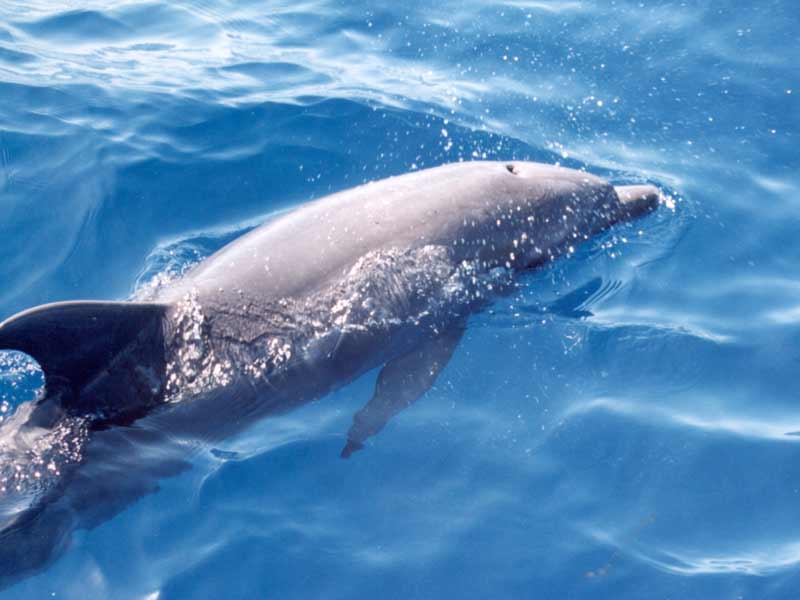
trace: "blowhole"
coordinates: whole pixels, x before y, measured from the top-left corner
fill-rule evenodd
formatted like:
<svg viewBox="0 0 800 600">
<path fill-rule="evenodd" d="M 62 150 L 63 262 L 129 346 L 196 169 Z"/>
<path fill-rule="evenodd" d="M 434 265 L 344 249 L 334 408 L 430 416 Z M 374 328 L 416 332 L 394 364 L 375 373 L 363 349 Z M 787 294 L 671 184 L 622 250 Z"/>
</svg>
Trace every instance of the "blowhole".
<svg viewBox="0 0 800 600">
<path fill-rule="evenodd" d="M 516 168 L 514 164 L 510 163 L 506 164 L 506 166 L 508 172 L 515 175 L 519 174 L 519 172 Z"/>
</svg>

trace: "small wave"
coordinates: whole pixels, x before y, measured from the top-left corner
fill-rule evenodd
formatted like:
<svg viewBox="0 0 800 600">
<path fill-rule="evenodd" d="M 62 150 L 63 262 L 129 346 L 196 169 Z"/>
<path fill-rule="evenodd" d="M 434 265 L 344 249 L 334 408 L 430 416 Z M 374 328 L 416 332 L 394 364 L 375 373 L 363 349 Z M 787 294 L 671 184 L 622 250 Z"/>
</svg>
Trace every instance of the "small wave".
<svg viewBox="0 0 800 600">
<path fill-rule="evenodd" d="M 595 412 L 602 412 L 653 424 L 668 424 L 673 427 L 685 428 L 722 435 L 730 435 L 751 439 L 798 443 L 800 439 L 797 432 L 800 431 L 800 416 L 777 416 L 770 420 L 734 415 L 717 415 L 685 412 L 677 408 L 666 408 L 614 398 L 597 398 L 572 404 L 563 414 L 564 419 Z M 699 407 L 708 403 L 698 402 Z"/>
<path fill-rule="evenodd" d="M 36 60 L 35 56 L 31 54 L 23 52 L 19 52 L 11 49 L 0 46 L 0 61 L 1 61 L 13 64 L 19 64 L 31 62 Z"/>
<path fill-rule="evenodd" d="M 91 10 L 76 10 L 47 17 L 33 21 L 17 23 L 19 28 L 33 35 L 54 40 L 63 39 L 79 41 L 84 40 L 118 40 L 126 37 L 132 33 L 131 29 L 121 22 L 108 16 L 102 12 Z"/>
<path fill-rule="evenodd" d="M 617 548 L 613 556 L 618 560 L 620 556 L 626 556 L 668 573 L 689 577 L 712 575 L 734 574 L 756 576 L 766 576 L 796 568 L 800 562 L 800 542 L 792 540 L 783 541 L 777 540 L 762 543 L 742 542 L 741 547 L 714 551 L 698 549 L 679 548 L 648 543 L 642 540 L 645 527 L 656 521 L 653 516 L 635 526 L 634 533 L 612 532 L 606 529 L 592 528 L 584 530 L 584 534 L 600 544 Z"/>
<path fill-rule="evenodd" d="M 585 10 L 585 6 L 583 2 L 571 1 L 549 1 L 545 2 L 533 0 L 506 0 L 502 3 L 507 6 L 526 10 L 539 11 L 556 14 L 574 11 L 580 11 Z"/>
<path fill-rule="evenodd" d="M 734 342 L 737 338 L 734 334 L 715 330 L 710 327 L 715 325 L 721 330 L 728 324 L 722 321 L 716 322 L 707 315 L 691 314 L 684 311 L 667 311 L 664 307 L 649 309 L 644 307 L 632 310 L 619 307 L 598 309 L 594 318 L 595 323 L 609 327 L 618 328 L 647 328 L 686 335 L 718 344 L 726 344 Z"/>
<path fill-rule="evenodd" d="M 258 80 L 274 89 L 281 87 L 293 87 L 299 85 L 328 83 L 331 79 L 328 75 L 316 72 L 296 63 L 280 62 L 246 62 L 225 66 L 220 69 L 225 72 L 241 74 Z"/>
<path fill-rule="evenodd" d="M 669 550 L 658 550 L 651 553 L 644 550 L 632 551 L 637 558 L 664 571 L 686 576 L 730 574 L 739 574 L 757 576 L 765 576 L 797 568 L 800 563 L 800 542 L 776 542 L 750 549 L 717 554 L 700 552 Z"/>
</svg>

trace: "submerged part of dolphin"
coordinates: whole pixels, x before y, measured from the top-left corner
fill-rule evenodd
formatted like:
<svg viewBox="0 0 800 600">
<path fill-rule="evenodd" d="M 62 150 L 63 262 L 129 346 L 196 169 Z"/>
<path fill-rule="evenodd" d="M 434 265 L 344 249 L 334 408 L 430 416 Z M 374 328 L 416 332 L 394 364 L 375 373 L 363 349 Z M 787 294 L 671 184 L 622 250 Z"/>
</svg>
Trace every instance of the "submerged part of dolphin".
<svg viewBox="0 0 800 600">
<path fill-rule="evenodd" d="M 355 415 L 342 454 L 345 459 L 430 388 L 456 349 L 469 316 L 507 289 L 515 273 L 549 261 L 614 224 L 643 215 L 658 205 L 660 192 L 653 186 L 614 187 L 589 173 L 536 163 L 468 162 L 447 165 L 363 185 L 296 208 L 230 243 L 176 282 L 159 290 L 153 302 L 64 302 L 33 308 L 0 323 L 0 348 L 23 351 L 37 360 L 45 374 L 46 390 L 35 402 L 23 404 L 0 428 L 0 575 L 8 583 L 47 564 L 68 541 L 71 530 L 101 523 L 135 499 L 156 489 L 158 480 L 184 470 L 191 441 L 208 442 L 233 434 L 262 416 L 284 412 L 324 394 L 383 364 L 372 399 Z"/>
</svg>

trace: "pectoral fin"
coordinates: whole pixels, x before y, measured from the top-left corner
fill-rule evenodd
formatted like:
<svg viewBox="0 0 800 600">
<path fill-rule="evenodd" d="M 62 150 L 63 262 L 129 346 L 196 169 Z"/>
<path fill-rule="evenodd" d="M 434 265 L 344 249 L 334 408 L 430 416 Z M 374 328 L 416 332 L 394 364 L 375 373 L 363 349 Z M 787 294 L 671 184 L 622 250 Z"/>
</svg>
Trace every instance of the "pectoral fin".
<svg viewBox="0 0 800 600">
<path fill-rule="evenodd" d="M 433 386 L 439 374 L 449 361 L 464 332 L 463 326 L 457 326 L 428 341 L 410 353 L 396 358 L 386 363 L 379 375 L 374 393 L 369 402 L 353 416 L 353 424 L 348 433 L 348 440 L 341 454 L 342 458 L 348 458 L 354 452 L 363 448 L 364 441 L 379 432 L 392 417 L 413 403 Z"/>
</svg>

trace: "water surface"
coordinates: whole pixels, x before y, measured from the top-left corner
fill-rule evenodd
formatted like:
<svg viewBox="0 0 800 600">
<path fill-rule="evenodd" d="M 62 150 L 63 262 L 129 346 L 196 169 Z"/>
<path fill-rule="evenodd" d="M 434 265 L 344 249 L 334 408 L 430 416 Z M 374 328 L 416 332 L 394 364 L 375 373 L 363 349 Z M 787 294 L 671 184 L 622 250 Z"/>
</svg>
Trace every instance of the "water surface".
<svg viewBox="0 0 800 600">
<path fill-rule="evenodd" d="M 797 147 L 800 130 L 800 14 L 792 1 L 775 0 L 744 7 L 731 2 L 533 1 L 422 3 L 195 1 L 5 1 L 0 14 L 0 319 L 38 303 L 75 298 L 125 299 L 207 255 L 269 214 L 362 182 L 455 160 L 537 160 L 586 169 L 620 183 L 655 182 L 671 197 L 670 206 L 634 225 L 610 231 L 571 256 L 525 278 L 518 292 L 475 318 L 439 384 L 348 462 L 338 457 L 351 416 L 371 395 L 375 372 L 313 405 L 266 422 L 196 458 L 194 467 L 99 528 L 77 534 L 67 552 L 44 572 L 2 592 L 2 598 L 442 598 L 795 598 L 800 581 L 800 413 L 796 373 L 800 364 L 800 179 Z M 18 356 L 4 354 L 0 378 L 0 408 L 5 414 L 35 393 L 41 376 Z"/>
</svg>

